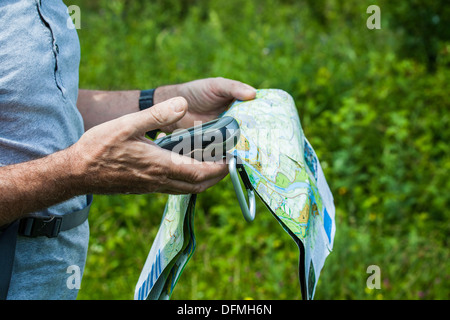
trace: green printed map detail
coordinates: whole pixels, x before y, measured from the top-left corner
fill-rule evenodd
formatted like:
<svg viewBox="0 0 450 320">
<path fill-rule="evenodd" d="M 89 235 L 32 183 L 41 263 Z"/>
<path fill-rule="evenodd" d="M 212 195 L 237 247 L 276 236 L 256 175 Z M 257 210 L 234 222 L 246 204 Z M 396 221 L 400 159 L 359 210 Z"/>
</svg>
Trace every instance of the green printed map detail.
<svg viewBox="0 0 450 320">
<path fill-rule="evenodd" d="M 276 181 L 275 184 L 280 187 L 283 188 L 284 188 L 288 187 L 291 183 L 287 176 L 280 172 L 279 171 L 276 177 Z"/>
</svg>

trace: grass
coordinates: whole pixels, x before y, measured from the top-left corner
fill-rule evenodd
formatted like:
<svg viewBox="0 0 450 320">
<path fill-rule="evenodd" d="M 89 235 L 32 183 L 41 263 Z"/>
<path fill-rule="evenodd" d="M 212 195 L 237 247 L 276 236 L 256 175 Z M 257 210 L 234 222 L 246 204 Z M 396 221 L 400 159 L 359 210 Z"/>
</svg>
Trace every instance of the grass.
<svg viewBox="0 0 450 320">
<path fill-rule="evenodd" d="M 366 25 L 368 1 L 233 1 L 116 1 L 80 2 L 82 22 L 79 33 L 82 50 L 79 87 L 105 90 L 146 88 L 214 76 L 222 76 L 246 82 L 258 88 L 278 88 L 289 92 L 296 102 L 306 136 L 316 150 L 335 198 L 337 231 L 333 251 L 325 263 L 315 295 L 315 299 L 449 299 L 450 293 L 448 235 L 450 181 L 446 178 L 450 168 L 448 96 L 450 40 L 440 40 L 436 70 L 431 73 L 424 62 L 401 53 L 401 44 L 406 43 L 409 37 L 389 19 L 388 2 L 379 1 L 382 11 L 382 30 L 367 30 Z M 199 196 L 195 216 L 196 250 L 175 289 L 172 299 L 299 299 L 298 266 L 298 249 L 260 201 L 254 223 L 247 224 L 242 217 L 230 180 L 226 179 Z M 167 196 L 155 194 L 149 195 L 96 196 L 90 217 L 91 236 L 87 265 L 78 299 L 132 299 L 135 285 L 157 231 Z M 369 265 L 378 265 L 381 271 L 381 289 L 369 289 L 366 284 Z"/>
</svg>

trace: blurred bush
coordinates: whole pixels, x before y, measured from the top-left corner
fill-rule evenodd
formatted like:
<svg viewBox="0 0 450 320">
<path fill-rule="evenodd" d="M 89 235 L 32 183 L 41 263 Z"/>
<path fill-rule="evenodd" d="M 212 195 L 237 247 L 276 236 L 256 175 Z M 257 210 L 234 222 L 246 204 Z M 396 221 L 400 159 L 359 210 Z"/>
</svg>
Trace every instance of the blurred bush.
<svg viewBox="0 0 450 320">
<path fill-rule="evenodd" d="M 448 91 L 450 58 L 449 13 L 443 1 L 410 0 L 399 3 L 384 1 L 274 1 L 217 1 L 149 1 L 103 0 L 95 2 L 73 0 L 72 4 L 80 4 L 82 20 L 79 32 L 82 49 L 80 72 L 80 87 L 110 90 L 144 88 L 213 76 L 222 76 L 246 82 L 258 88 L 280 88 L 290 93 L 296 102 L 305 133 L 318 155 L 335 198 L 337 226 L 334 250 L 326 261 L 316 293 L 316 299 L 446 299 L 450 298 L 449 255 L 450 183 L 448 177 L 450 166 L 450 124 Z M 173 299 L 299 299 L 300 295 L 297 273 L 298 253 L 296 246 L 260 202 L 255 221 L 248 225 L 241 216 L 230 181 L 226 179 L 200 196 L 196 208 L 195 225 L 198 247 L 176 287 Z M 157 231 L 167 197 L 163 195 L 142 195 L 138 196 L 97 196 L 90 218 L 91 238 L 88 260 L 79 299 L 131 299 L 140 272 Z M 366 289 L 367 267 L 373 264 L 380 266 L 383 280 L 381 290 Z M 372 4 L 381 6 L 381 30 L 367 30 L 367 7 Z"/>
</svg>

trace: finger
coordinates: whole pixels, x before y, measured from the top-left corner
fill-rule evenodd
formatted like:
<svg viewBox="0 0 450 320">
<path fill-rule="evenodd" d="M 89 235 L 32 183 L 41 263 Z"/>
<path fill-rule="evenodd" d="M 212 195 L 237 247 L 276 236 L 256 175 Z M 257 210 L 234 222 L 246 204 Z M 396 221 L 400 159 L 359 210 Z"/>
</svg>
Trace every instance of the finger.
<svg viewBox="0 0 450 320">
<path fill-rule="evenodd" d="M 202 192 L 206 190 L 215 185 L 223 179 L 227 175 L 223 175 L 206 180 L 200 183 L 192 183 L 180 180 L 168 180 L 166 186 L 162 188 L 159 192 L 167 193 L 172 194 L 197 194 Z"/>
<path fill-rule="evenodd" d="M 180 155 L 176 153 L 161 149 L 159 154 L 160 162 L 166 164 L 167 176 L 171 179 L 185 181 L 191 183 L 199 183 L 214 178 L 228 175 L 228 166 L 225 162 L 225 160 L 216 162 L 210 161 L 206 161 L 202 162 L 189 157 Z"/>
<path fill-rule="evenodd" d="M 215 78 L 215 86 L 217 94 L 223 96 L 230 98 L 241 100 L 250 100 L 255 98 L 256 94 L 256 89 L 249 85 L 239 81 L 223 78 Z"/>
<path fill-rule="evenodd" d="M 218 177 L 222 177 L 228 174 L 228 167 L 225 163 L 207 162 L 202 162 L 194 160 L 193 159 L 192 164 L 184 163 L 177 165 L 173 172 L 174 176 L 179 180 L 185 181 L 191 183 L 200 183 L 204 181 Z"/>
<path fill-rule="evenodd" d="M 145 134 L 146 132 L 170 125 L 178 121 L 185 115 L 188 106 L 186 100 L 182 97 L 176 97 L 155 105 L 142 111 L 129 114 L 123 117 L 123 121 L 134 128 L 134 133 L 139 134 Z"/>
</svg>

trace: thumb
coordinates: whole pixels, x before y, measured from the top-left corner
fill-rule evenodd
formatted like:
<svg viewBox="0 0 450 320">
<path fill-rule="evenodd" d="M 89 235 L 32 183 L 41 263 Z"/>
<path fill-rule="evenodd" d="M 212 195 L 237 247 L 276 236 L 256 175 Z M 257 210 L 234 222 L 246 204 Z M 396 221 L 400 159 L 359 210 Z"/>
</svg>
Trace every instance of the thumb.
<svg viewBox="0 0 450 320">
<path fill-rule="evenodd" d="M 161 128 L 172 124 L 180 120 L 186 113 L 188 106 L 186 99 L 182 97 L 176 97 L 157 104 L 145 110 L 138 112 L 129 115 L 130 119 L 138 134 L 145 134 L 145 132 Z"/>
</svg>

